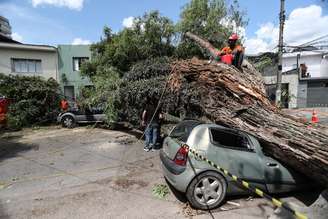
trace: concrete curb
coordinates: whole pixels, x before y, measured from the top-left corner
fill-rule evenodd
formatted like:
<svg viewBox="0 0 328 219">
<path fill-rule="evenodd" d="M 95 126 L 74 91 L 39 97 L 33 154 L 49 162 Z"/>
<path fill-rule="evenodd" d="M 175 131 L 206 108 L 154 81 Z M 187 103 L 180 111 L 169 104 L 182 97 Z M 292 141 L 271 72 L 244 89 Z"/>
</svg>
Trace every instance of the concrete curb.
<svg viewBox="0 0 328 219">
<path fill-rule="evenodd" d="M 323 191 L 315 202 L 309 207 L 301 207 L 293 203 L 289 203 L 288 205 L 293 209 L 305 214 L 310 219 L 327 219 L 328 211 L 328 189 Z M 282 208 L 277 208 L 274 212 L 269 218 L 270 219 L 295 219 L 295 218 L 291 213 L 286 210 Z"/>
</svg>

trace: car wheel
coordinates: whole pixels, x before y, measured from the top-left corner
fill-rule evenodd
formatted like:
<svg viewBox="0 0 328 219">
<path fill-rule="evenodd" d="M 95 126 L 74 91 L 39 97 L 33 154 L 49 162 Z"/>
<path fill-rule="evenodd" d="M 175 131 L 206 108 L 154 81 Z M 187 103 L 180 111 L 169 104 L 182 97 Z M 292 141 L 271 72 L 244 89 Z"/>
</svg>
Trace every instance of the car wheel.
<svg viewBox="0 0 328 219">
<path fill-rule="evenodd" d="M 212 171 L 208 171 L 200 174 L 193 179 L 189 186 L 187 190 L 186 196 L 191 206 L 197 209 L 208 210 L 218 207 L 224 199 L 226 195 L 227 184 L 224 178 L 221 174 Z"/>
<path fill-rule="evenodd" d="M 75 126 L 75 121 L 73 117 L 71 116 L 64 116 L 61 121 L 62 122 L 62 126 L 68 128 L 74 128 Z"/>
</svg>

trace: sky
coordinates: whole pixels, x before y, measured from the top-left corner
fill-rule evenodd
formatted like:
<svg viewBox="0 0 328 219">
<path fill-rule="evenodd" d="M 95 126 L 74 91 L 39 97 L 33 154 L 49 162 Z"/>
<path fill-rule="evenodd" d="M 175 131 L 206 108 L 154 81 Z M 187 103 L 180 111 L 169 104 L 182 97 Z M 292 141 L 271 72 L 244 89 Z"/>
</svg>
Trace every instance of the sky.
<svg viewBox="0 0 328 219">
<path fill-rule="evenodd" d="M 130 26 L 134 17 L 143 15 L 146 12 L 152 10 L 159 10 L 161 14 L 170 18 L 176 23 L 179 19 L 181 8 L 190 0 L 95 0 L 0 0 L 0 14 L 8 18 L 12 27 L 12 37 L 17 40 L 25 43 L 34 44 L 58 45 L 59 44 L 87 44 L 99 41 L 102 34 L 103 27 L 106 25 L 117 31 Z M 247 16 L 249 23 L 242 32 L 244 32 L 244 43 L 247 54 L 255 54 L 260 52 L 271 51 L 277 44 L 278 38 L 279 16 L 278 17 L 280 0 L 239 0 L 241 8 L 247 11 Z M 324 35 L 328 34 L 328 3 L 324 3 L 320 0 L 286 0 L 286 23 L 284 36 L 287 44 L 292 45 L 298 45 Z"/>
</svg>

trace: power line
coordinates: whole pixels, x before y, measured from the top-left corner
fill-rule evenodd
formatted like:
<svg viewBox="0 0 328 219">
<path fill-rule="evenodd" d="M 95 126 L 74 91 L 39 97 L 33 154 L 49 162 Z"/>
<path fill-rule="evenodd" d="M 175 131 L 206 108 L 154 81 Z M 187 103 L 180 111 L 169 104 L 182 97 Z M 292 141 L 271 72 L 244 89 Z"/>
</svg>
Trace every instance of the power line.
<svg viewBox="0 0 328 219">
<path fill-rule="evenodd" d="M 322 39 L 327 38 L 328 38 L 328 34 L 326 35 L 325 35 L 310 41 L 302 44 L 298 46 L 300 47 L 307 46 L 311 45 L 311 44 L 316 42 Z"/>
</svg>

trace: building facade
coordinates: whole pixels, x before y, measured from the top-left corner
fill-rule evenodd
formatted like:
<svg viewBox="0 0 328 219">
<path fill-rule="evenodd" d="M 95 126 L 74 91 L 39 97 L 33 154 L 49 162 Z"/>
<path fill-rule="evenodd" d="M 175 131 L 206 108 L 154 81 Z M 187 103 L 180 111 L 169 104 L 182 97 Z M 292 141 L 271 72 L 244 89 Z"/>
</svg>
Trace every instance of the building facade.
<svg viewBox="0 0 328 219">
<path fill-rule="evenodd" d="M 52 78 L 58 81 L 58 63 L 57 50 L 55 47 L 49 46 L 34 45 L 15 43 L 10 43 L 0 42 L 0 72 L 9 75 L 39 76 L 47 80 L 47 79 Z"/>
<path fill-rule="evenodd" d="M 287 53 L 283 55 L 282 64 L 282 71 L 285 72 L 298 68 L 303 67 L 303 76 L 301 71 L 301 78 L 328 78 L 328 51 L 299 51 L 301 52 L 297 52 Z"/>
<path fill-rule="evenodd" d="M 324 51 L 302 51 L 300 52 L 287 53 L 283 55 L 282 65 L 282 106 L 286 108 L 328 107 L 328 53 Z M 267 89 L 268 96 L 273 102 L 275 98 L 277 75 L 278 68 L 277 67 L 277 63 L 274 63 L 266 68 L 261 72 Z"/>
<path fill-rule="evenodd" d="M 80 73 L 80 69 L 83 62 L 90 60 L 91 56 L 90 45 L 58 45 L 58 65 L 60 85 L 63 93 L 68 99 L 72 100 L 78 98 L 83 87 L 89 86 L 89 87 L 93 86 L 90 80 L 86 77 L 82 77 Z"/>
</svg>

